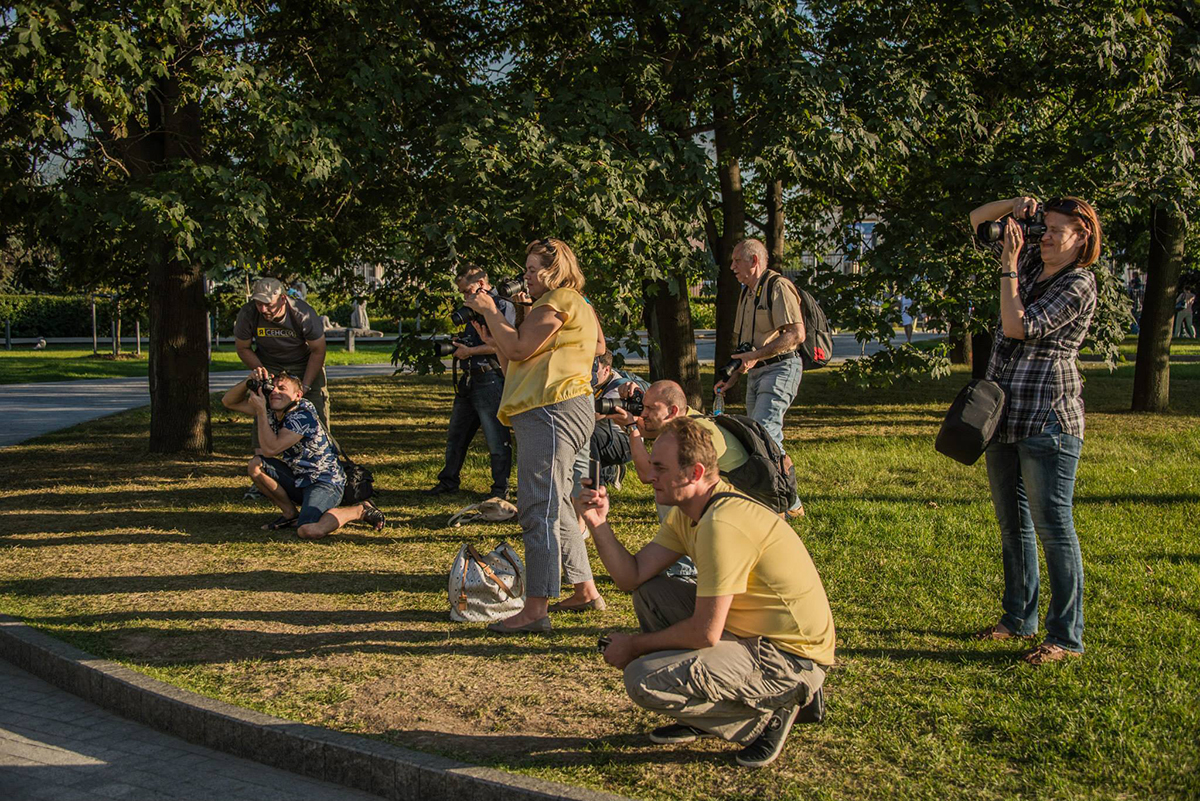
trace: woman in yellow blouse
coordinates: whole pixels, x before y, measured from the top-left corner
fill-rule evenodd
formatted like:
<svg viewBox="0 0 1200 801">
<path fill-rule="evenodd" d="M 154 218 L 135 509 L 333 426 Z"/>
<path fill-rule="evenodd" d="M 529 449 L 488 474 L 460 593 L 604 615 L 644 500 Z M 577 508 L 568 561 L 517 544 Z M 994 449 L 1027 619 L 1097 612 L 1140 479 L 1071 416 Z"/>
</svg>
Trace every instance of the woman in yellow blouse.
<svg viewBox="0 0 1200 801">
<path fill-rule="evenodd" d="M 524 279 L 534 302 L 518 329 L 508 323 L 488 293 L 478 292 L 464 302 L 483 316 L 487 328 L 477 325 L 484 340 L 494 345 L 505 373 L 505 386 L 497 418 L 512 429 L 517 442 L 517 503 L 525 548 L 527 595 L 524 608 L 516 615 L 487 627 L 498 633 L 550 631 L 549 599 L 559 595 L 563 574 L 575 588 L 571 606 L 586 606 L 600 597 L 593 580 L 586 547 L 571 501 L 572 467 L 576 453 L 589 442 L 595 419 L 590 373 L 594 356 L 605 349 L 595 313 L 581 293 L 585 281 L 572 250 L 559 239 L 540 239 L 528 245 Z"/>
</svg>

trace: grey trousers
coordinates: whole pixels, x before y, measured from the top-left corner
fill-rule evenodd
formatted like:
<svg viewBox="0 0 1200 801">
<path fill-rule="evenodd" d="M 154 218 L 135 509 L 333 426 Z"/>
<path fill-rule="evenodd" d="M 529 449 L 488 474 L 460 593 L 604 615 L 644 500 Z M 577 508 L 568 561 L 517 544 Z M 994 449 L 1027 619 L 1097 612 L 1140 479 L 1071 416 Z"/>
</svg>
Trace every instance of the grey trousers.
<svg viewBox="0 0 1200 801">
<path fill-rule="evenodd" d="M 673 716 L 680 722 L 711 733 L 729 741 L 748 744 L 761 734 L 774 710 L 794 703 L 805 704 L 823 684 L 825 673 L 821 666 L 781 650 L 767 637 L 737 638 L 727 632 L 715 646 L 696 650 L 659 651 L 637 658 L 624 669 L 624 682 L 630 698 L 641 707 Z M 660 575 L 644 583 L 633 593 L 634 608 L 643 632 L 659 631 L 694 614 L 696 585 Z"/>
<path fill-rule="evenodd" d="M 563 577 L 571 585 L 591 580 L 592 574 L 587 549 L 571 500 L 572 468 L 577 452 L 589 441 L 594 425 L 594 406 L 591 394 L 523 412 L 510 418 L 510 422 L 517 445 L 517 496 L 518 520 L 522 528 L 525 551 L 527 595 L 535 597 L 559 597 Z"/>
</svg>

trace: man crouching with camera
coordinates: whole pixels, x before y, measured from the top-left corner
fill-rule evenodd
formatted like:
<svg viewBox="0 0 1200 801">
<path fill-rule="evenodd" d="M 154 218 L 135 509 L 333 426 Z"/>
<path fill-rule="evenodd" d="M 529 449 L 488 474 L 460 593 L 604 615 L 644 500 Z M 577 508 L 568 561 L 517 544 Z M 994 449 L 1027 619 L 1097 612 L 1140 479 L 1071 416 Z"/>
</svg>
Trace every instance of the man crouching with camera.
<svg viewBox="0 0 1200 801">
<path fill-rule="evenodd" d="M 317 539 L 327 536 L 348 523 L 360 520 L 380 531 L 386 522 L 383 514 L 370 502 L 340 507 L 347 479 L 329 437 L 320 423 L 314 405 L 303 398 L 304 392 L 300 379 L 285 372 L 273 377 L 261 366 L 224 395 L 222 402 L 226 408 L 254 416 L 259 446 L 248 466 L 249 475 L 262 494 L 277 504 L 282 512 L 278 518 L 263 526 L 266 531 L 296 527 L 300 538 Z"/>
<path fill-rule="evenodd" d="M 653 447 L 651 470 L 656 502 L 674 507 L 652 541 L 633 555 L 621 544 L 607 521 L 610 503 L 604 488 L 584 491 L 575 503 L 590 530 L 600 558 L 618 587 L 631 593 L 642 633 L 630 635 L 614 632 L 599 641 L 606 662 L 624 671 L 624 682 L 630 698 L 641 707 L 666 714 L 678 721 L 653 730 L 649 736 L 655 744 L 678 744 L 713 735 L 743 745 L 735 760 L 745 767 L 763 767 L 777 758 L 796 719 L 819 721 L 823 716 L 824 673 L 834 661 L 835 630 L 827 596 L 811 557 L 793 529 L 769 508 L 745 496 L 721 479 L 711 433 L 694 419 L 683 417 L 667 422 Z M 693 558 L 698 573 L 695 583 L 659 574 L 683 555 Z"/>
</svg>

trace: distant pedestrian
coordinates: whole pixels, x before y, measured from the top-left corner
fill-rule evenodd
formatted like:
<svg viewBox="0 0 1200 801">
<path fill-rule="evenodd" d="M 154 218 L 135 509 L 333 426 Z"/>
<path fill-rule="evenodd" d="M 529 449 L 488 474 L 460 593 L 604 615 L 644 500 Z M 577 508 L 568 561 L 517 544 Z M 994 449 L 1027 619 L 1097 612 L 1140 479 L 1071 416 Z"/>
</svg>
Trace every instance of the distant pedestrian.
<svg viewBox="0 0 1200 801">
<path fill-rule="evenodd" d="M 913 304 L 913 300 L 902 295 L 899 298 L 901 314 L 901 321 L 905 334 L 907 342 L 911 344 L 914 327 L 914 317 L 911 313 L 911 308 Z"/>
<path fill-rule="evenodd" d="M 1193 309 L 1195 294 L 1189 289 L 1185 288 L 1176 298 L 1173 337 L 1178 338 L 1195 338 L 1196 334 L 1193 322 Z"/>
</svg>

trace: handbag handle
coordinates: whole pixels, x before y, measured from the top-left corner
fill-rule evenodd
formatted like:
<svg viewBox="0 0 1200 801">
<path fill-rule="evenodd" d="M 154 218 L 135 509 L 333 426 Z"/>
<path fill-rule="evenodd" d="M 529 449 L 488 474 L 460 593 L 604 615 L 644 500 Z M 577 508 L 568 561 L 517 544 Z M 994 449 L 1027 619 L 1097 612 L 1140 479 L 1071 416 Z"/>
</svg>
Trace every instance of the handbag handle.
<svg viewBox="0 0 1200 801">
<path fill-rule="evenodd" d="M 486 563 L 483 558 L 473 546 L 468 544 L 467 548 L 470 555 L 477 563 L 486 577 L 497 583 L 504 592 L 512 599 L 517 601 L 517 597 L 513 592 L 495 573 Z"/>
</svg>

